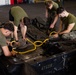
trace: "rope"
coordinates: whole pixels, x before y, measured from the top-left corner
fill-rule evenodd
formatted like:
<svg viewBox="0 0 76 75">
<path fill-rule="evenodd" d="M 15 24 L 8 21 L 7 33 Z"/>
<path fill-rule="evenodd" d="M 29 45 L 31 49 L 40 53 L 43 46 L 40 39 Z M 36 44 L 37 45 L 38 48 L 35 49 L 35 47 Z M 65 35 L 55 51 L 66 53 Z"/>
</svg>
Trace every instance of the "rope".
<svg viewBox="0 0 76 75">
<path fill-rule="evenodd" d="M 13 50 L 11 50 L 17 53 L 22 54 L 28 53 L 36 50 L 38 46 L 39 47 L 42 46 L 45 42 L 49 40 L 49 38 L 48 38 L 43 41 L 37 41 L 33 42 L 27 38 L 26 39 L 27 41 L 31 43 L 34 47 L 35 48 L 22 52 L 20 52 L 16 51 L 13 47 Z M 51 32 L 49 36 L 50 36 L 54 33 L 57 33 L 54 31 L 52 32 Z M 14 41 L 13 40 L 13 42 L 14 42 Z"/>
<path fill-rule="evenodd" d="M 35 50 L 36 50 L 36 46 L 32 41 L 27 38 L 25 39 L 30 42 L 32 45 L 33 43 L 34 48 L 23 52 L 20 52 L 16 51 L 13 47 L 12 51 L 17 52 L 15 53 L 23 54 L 31 52 Z"/>
</svg>

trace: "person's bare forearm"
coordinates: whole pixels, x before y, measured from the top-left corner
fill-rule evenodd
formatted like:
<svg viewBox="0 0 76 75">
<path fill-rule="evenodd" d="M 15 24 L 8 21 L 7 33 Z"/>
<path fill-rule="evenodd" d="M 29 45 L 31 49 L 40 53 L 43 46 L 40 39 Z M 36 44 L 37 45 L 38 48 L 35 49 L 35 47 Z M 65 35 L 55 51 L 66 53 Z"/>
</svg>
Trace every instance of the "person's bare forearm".
<svg viewBox="0 0 76 75">
<path fill-rule="evenodd" d="M 56 15 L 56 16 L 53 23 L 55 25 L 58 19 L 58 15 Z"/>
<path fill-rule="evenodd" d="M 14 35 L 16 41 L 17 40 L 18 40 L 17 28 L 15 25 Z"/>
<path fill-rule="evenodd" d="M 61 32 L 58 34 L 63 34 L 70 33 L 68 32 L 70 31 L 66 30 Z"/>
<path fill-rule="evenodd" d="M 14 33 L 15 40 L 18 40 L 18 35 L 16 30 Z"/>
<path fill-rule="evenodd" d="M 12 56 L 12 54 L 9 50 L 7 46 L 3 46 L 2 49 L 5 56 Z"/>
<path fill-rule="evenodd" d="M 26 34 L 27 30 L 27 26 L 25 26 L 21 28 L 21 31 L 23 39 L 25 39 Z"/>
</svg>

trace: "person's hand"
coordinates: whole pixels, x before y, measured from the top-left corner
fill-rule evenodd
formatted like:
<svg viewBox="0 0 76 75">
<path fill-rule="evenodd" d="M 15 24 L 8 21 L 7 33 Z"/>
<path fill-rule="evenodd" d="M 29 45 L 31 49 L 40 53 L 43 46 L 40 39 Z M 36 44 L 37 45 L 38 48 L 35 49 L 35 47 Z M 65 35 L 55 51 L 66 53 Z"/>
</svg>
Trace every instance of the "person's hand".
<svg viewBox="0 0 76 75">
<path fill-rule="evenodd" d="M 17 41 L 16 40 L 15 45 L 19 45 L 21 44 Z"/>
<path fill-rule="evenodd" d="M 55 38 L 59 37 L 58 36 L 57 32 L 56 34 L 51 35 Z"/>
<path fill-rule="evenodd" d="M 19 42 L 13 41 L 8 44 L 13 47 L 14 46 L 20 45 L 19 44 Z"/>
<path fill-rule="evenodd" d="M 54 28 L 54 24 L 52 24 L 51 23 L 50 28 Z"/>
<path fill-rule="evenodd" d="M 7 45 L 12 47 L 12 42 L 8 41 L 7 40 Z"/>
<path fill-rule="evenodd" d="M 7 45 L 10 45 L 10 41 L 6 40 Z"/>
<path fill-rule="evenodd" d="M 10 46 L 14 48 L 18 47 L 19 45 L 20 47 L 20 43 L 17 41 L 12 41 L 11 43 L 10 41 Z"/>
<path fill-rule="evenodd" d="M 24 38 L 21 39 L 26 40 L 25 36 Z"/>
<path fill-rule="evenodd" d="M 12 45 L 13 47 L 12 42 L 10 42 L 9 45 L 10 46 L 12 47 Z"/>
<path fill-rule="evenodd" d="M 12 50 L 11 53 L 14 57 L 17 53 L 16 52 Z"/>
</svg>

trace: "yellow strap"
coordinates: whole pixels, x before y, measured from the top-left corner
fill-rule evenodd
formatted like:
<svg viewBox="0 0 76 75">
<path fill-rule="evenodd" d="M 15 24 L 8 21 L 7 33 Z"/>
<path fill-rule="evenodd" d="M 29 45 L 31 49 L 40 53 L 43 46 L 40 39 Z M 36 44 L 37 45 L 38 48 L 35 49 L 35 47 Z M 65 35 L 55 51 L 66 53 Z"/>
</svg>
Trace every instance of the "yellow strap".
<svg viewBox="0 0 76 75">
<path fill-rule="evenodd" d="M 13 49 L 13 51 L 17 53 L 22 54 L 28 53 L 36 50 L 36 48 L 41 46 L 42 44 L 43 46 L 43 42 L 44 43 L 48 40 L 50 39 L 46 39 L 42 42 L 43 41 L 35 41 L 34 43 L 30 40 L 27 38 L 26 40 L 30 42 L 34 47 L 34 48 L 23 52 L 19 52 Z M 40 43 L 38 46 L 37 43 Z"/>
</svg>

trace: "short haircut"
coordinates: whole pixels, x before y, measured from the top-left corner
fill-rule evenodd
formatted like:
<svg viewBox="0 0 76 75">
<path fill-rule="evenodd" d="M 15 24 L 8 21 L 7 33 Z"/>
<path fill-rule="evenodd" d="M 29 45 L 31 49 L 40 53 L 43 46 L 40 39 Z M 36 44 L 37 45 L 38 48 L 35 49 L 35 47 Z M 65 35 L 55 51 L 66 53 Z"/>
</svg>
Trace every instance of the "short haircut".
<svg viewBox="0 0 76 75">
<path fill-rule="evenodd" d="M 2 28 L 6 29 L 10 31 L 14 32 L 14 27 L 13 23 L 8 22 L 4 23 L 4 24 Z"/>
<path fill-rule="evenodd" d="M 23 19 L 24 25 L 27 25 L 25 26 L 30 25 L 30 19 L 28 17 L 24 17 Z"/>
<path fill-rule="evenodd" d="M 63 7 L 59 7 L 58 9 L 57 7 L 57 14 L 58 14 L 62 13 L 65 9 Z"/>
<path fill-rule="evenodd" d="M 45 4 L 46 8 L 48 8 L 52 3 L 53 5 L 52 0 L 49 0 L 45 2 Z"/>
</svg>

